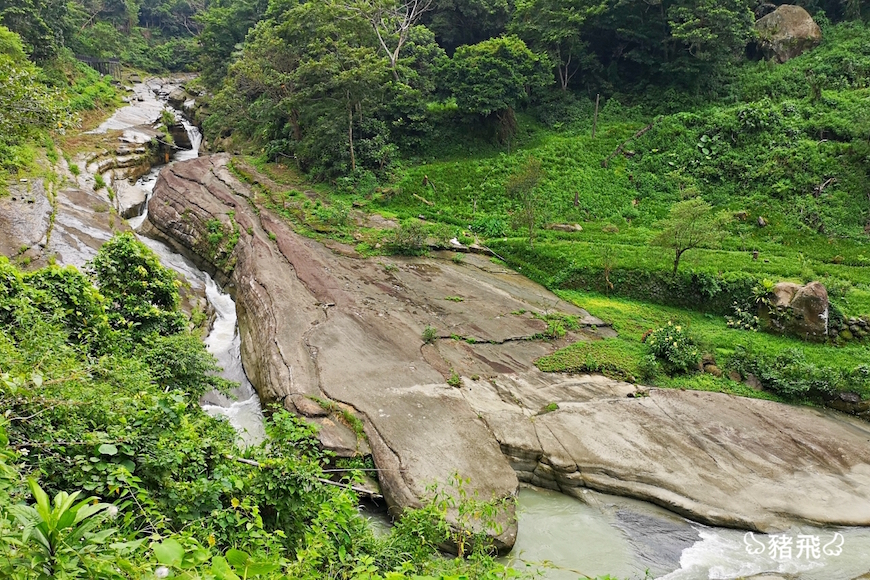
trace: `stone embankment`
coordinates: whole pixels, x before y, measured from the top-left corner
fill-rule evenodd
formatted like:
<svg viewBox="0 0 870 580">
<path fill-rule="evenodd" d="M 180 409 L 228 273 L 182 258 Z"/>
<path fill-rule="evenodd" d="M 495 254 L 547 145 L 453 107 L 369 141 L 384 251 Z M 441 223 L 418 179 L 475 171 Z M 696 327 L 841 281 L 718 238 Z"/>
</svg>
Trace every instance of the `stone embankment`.
<svg viewBox="0 0 870 580">
<path fill-rule="evenodd" d="M 541 373 L 532 362 L 572 340 L 598 340 L 613 333 L 605 324 L 526 279 L 473 254 L 460 263 L 434 258 L 361 258 L 349 247 L 331 243 L 330 247 L 301 236 L 266 210 L 257 209 L 252 190 L 233 175 L 227 154 L 169 165 L 160 175 L 148 210 L 155 232 L 217 274 L 236 299 L 245 369 L 264 402 L 278 402 L 320 426 L 321 442 L 341 455 L 373 454 L 383 492 L 394 509 L 421 505 L 433 482 L 446 487 L 455 473 L 467 481 L 465 491 L 486 500 L 512 497 L 520 480 L 574 494 L 581 487 L 649 500 L 701 522 L 764 531 L 782 529 L 799 522 L 839 525 L 870 525 L 870 468 L 864 458 L 870 444 L 870 424 L 838 413 L 710 393 L 647 389 L 601 377 Z M 558 341 L 540 340 L 547 324 L 534 315 L 558 312 L 578 316 L 583 328 Z M 513 545 L 516 529 L 514 514 L 509 509 L 492 535 L 502 549 Z M 436 329 L 431 343 L 421 339 L 427 326 Z"/>
</svg>

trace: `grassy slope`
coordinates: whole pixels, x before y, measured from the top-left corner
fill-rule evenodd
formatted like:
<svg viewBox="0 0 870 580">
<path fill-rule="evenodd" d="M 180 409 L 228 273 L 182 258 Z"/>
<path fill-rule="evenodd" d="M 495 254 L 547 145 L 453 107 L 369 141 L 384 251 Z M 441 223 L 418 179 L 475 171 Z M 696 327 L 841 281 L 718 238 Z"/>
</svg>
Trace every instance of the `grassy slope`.
<svg viewBox="0 0 870 580">
<path fill-rule="evenodd" d="M 606 260 L 613 270 L 667 272 L 673 264 L 670 252 L 647 245 L 672 203 L 698 193 L 718 208 L 737 214 L 719 248 L 693 250 L 684 256 L 680 269 L 717 275 L 746 274 L 758 279 L 808 281 L 821 278 L 845 315 L 870 314 L 870 246 L 864 230 L 870 216 L 870 200 L 866 192 L 870 127 L 870 90 L 870 32 L 860 25 L 827 29 L 825 46 L 779 67 L 761 63 L 745 65 L 732 89 L 733 100 L 657 117 L 640 108 L 624 109 L 612 101 L 603 109 L 597 136 L 593 140 L 587 118 L 557 132 L 523 119 L 528 131 L 512 154 L 465 147 L 436 160 L 406 169 L 395 182 L 400 192 L 381 208 L 400 218 L 421 215 L 459 229 L 509 223 L 512 206 L 502 186 L 528 154 L 540 158 L 548 176 L 543 183 L 551 222 L 582 224 L 583 233 L 544 232 L 532 251 L 522 239 L 490 239 L 490 243 L 515 267 L 555 289 L 567 283 L 573 270 L 600 270 Z M 864 362 L 870 351 L 864 344 L 853 343 L 837 348 L 729 328 L 722 316 L 569 290 L 564 296 L 611 322 L 620 333 L 620 339 L 574 346 L 540 362 L 548 370 L 582 370 L 597 367 L 611 375 L 639 377 L 645 348 L 640 341 L 642 333 L 672 320 L 690 326 L 701 347 L 723 366 L 738 345 L 772 355 L 798 347 L 810 364 L 851 370 Z M 698 374 L 679 377 L 657 376 L 653 382 L 666 386 L 712 389 L 758 396 L 743 385 L 721 378 Z M 625 147 L 631 154 L 615 158 L 604 168 L 601 163 L 616 147 L 652 121 L 654 128 Z M 769 224 L 763 228 L 756 225 L 759 216 Z M 614 293 L 620 294 L 620 283 L 616 275 Z M 424 176 L 437 187 L 424 187 Z M 834 177 L 821 192 L 817 187 Z"/>
<path fill-rule="evenodd" d="M 685 284 L 714 284 L 731 279 L 745 280 L 738 290 L 761 280 L 823 281 L 840 310 L 848 316 L 870 314 L 870 243 L 864 229 L 870 218 L 870 201 L 865 186 L 870 165 L 870 89 L 870 30 L 857 24 L 828 28 L 823 46 L 782 66 L 750 62 L 737 72 L 728 98 L 712 103 L 673 92 L 646 96 L 646 104 L 627 108 L 612 99 L 604 105 L 593 140 L 589 103 L 575 103 L 548 115 L 554 128 L 547 128 L 528 115 L 521 115 L 521 131 L 509 148 L 499 149 L 475 131 L 434 144 L 429 154 L 397 168 L 385 188 L 373 182 L 342 180 L 331 190 L 304 191 L 299 177 L 282 176 L 280 166 L 255 164 L 276 179 L 269 204 L 310 235 L 338 238 L 369 254 L 390 237 L 388 233 L 359 225 L 353 214 L 376 213 L 402 221 L 424 216 L 426 232 L 440 239 L 482 237 L 521 272 L 551 287 L 585 291 L 564 295 L 615 325 L 621 338 L 572 347 L 540 363 L 549 370 L 579 370 L 596 366 L 611 375 L 638 377 L 647 348 L 639 341 L 643 332 L 672 320 L 688 326 L 704 351 L 713 354 L 726 371 L 730 355 L 739 345 L 772 357 L 797 347 L 811 365 L 851 370 L 867 361 L 870 348 L 856 341 L 842 346 L 808 345 L 795 340 L 728 328 L 722 315 L 721 303 L 716 315 L 660 305 L 672 301 L 666 285 L 655 294 L 644 289 L 644 275 L 665 279 L 672 266 L 672 253 L 648 244 L 673 203 L 696 194 L 736 216 L 717 249 L 697 249 L 686 253 L 680 265 Z M 541 232 L 533 250 L 510 227 L 513 202 L 506 195 L 503 184 L 530 154 L 542 160 L 548 222 L 581 223 L 582 233 Z M 665 386 L 711 389 L 759 396 L 742 385 L 708 375 L 695 374 L 673 377 L 659 375 L 651 380 Z M 654 127 L 603 168 L 602 161 L 638 130 L 654 122 Z M 604 263 L 611 271 L 612 298 L 587 292 L 604 287 Z M 690 102 L 686 112 L 659 114 L 680 99 Z M 682 301 L 705 311 L 703 293 L 693 301 Z M 756 224 L 760 216 L 769 224 L 764 228 Z"/>
</svg>

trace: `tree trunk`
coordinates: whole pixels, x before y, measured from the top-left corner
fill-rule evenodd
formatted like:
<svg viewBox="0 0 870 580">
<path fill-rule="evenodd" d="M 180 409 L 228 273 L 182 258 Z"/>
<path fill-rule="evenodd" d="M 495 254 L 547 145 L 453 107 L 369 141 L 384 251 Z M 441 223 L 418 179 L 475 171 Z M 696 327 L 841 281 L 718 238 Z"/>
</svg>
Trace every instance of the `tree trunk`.
<svg viewBox="0 0 870 580">
<path fill-rule="evenodd" d="M 354 150 L 353 143 L 353 111 L 352 107 L 349 107 L 349 126 L 348 130 L 349 140 L 349 149 L 351 161 L 351 165 L 352 171 L 355 171 L 356 167 Z"/>
<path fill-rule="evenodd" d="M 673 274 L 675 277 L 678 271 L 678 267 L 681 256 L 684 251 L 685 250 L 676 250 L 675 253 L 675 257 L 673 270 Z"/>
<path fill-rule="evenodd" d="M 596 97 L 595 109 L 593 121 L 592 136 L 593 140 L 595 137 L 597 127 L 597 123 L 599 111 L 600 93 Z"/>
</svg>

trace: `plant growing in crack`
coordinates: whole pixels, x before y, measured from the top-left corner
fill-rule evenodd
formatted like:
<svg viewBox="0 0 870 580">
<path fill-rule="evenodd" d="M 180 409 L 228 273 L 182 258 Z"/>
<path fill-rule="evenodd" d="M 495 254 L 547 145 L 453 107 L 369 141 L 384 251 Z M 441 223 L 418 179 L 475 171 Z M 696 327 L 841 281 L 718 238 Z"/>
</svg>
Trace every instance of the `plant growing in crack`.
<svg viewBox="0 0 870 580">
<path fill-rule="evenodd" d="M 424 344 L 432 344 L 438 337 L 437 330 L 433 327 L 427 325 L 423 331 L 421 337 Z"/>
<path fill-rule="evenodd" d="M 448 493 L 435 484 L 426 488 L 433 496 L 432 503 L 446 518 L 448 510 L 455 511 L 456 524 L 450 526 L 449 541 L 455 545 L 460 558 L 473 553 L 488 553 L 493 551 L 492 541 L 486 534 L 498 535 L 504 530 L 499 520 L 516 502 L 516 497 L 494 498 L 487 500 L 481 499 L 477 491 L 468 491 L 471 483 L 470 478 L 464 478 L 454 471 L 447 483 L 452 492 Z"/>
</svg>

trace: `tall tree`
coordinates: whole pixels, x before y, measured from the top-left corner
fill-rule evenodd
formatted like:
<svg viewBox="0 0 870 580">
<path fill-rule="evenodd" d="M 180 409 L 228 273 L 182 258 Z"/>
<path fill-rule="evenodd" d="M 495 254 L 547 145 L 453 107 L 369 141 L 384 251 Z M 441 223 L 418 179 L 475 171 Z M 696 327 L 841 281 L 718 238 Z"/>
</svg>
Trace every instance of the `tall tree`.
<svg viewBox="0 0 870 580">
<path fill-rule="evenodd" d="M 690 55 L 697 60 L 721 64 L 736 56 L 741 54 L 752 36 L 754 19 L 748 0 L 678 0 L 669 7 L 667 13 L 672 38 Z"/>
<path fill-rule="evenodd" d="M 10 30 L 20 35 L 29 54 L 37 62 L 42 62 L 54 56 L 64 45 L 67 22 L 67 3 L 63 0 L 0 0 L 0 25 L 6 26 Z"/>
<path fill-rule="evenodd" d="M 0 25 L 0 148 L 17 144 L 37 130 L 62 126 L 67 122 L 69 114 L 65 109 L 65 104 L 60 95 L 50 90 L 38 80 L 39 70 L 27 58 L 20 37 L 5 27 Z"/>
<path fill-rule="evenodd" d="M 370 24 L 378 40 L 380 46 L 389 60 L 391 70 L 395 80 L 399 81 L 398 63 L 401 52 L 408 41 L 415 26 L 420 19 L 431 7 L 434 0 L 359 0 L 346 6 L 348 10 L 357 12 Z"/>
<path fill-rule="evenodd" d="M 210 4 L 208 9 L 195 17 L 202 31 L 197 38 L 199 46 L 200 62 L 203 79 L 209 87 L 218 87 L 226 75 L 228 66 L 232 59 L 233 53 L 238 50 L 250 29 L 265 16 L 268 5 L 268 0 L 216 0 Z"/>
<path fill-rule="evenodd" d="M 570 81 L 582 67 L 592 65 L 596 60 L 587 50 L 587 43 L 583 38 L 584 27 L 588 20 L 603 13 L 607 7 L 609 0 L 518 0 L 511 25 L 511 30 L 524 40 L 535 50 L 546 52 L 555 66 L 558 81 L 562 90 L 566 90 Z"/>
<path fill-rule="evenodd" d="M 624 85 L 629 82 L 654 80 L 663 84 L 677 82 L 689 85 L 714 82 L 716 72 L 727 66 L 733 56 L 741 54 L 753 32 L 754 17 L 750 9 L 754 0 L 609 0 L 606 10 L 589 15 L 585 26 L 584 39 L 597 56 L 611 83 Z"/>
<path fill-rule="evenodd" d="M 451 55 L 459 46 L 474 44 L 505 33 L 513 8 L 513 0 L 435 0 L 432 10 L 423 17 L 422 23 L 434 32 L 439 44 Z"/>
<path fill-rule="evenodd" d="M 528 98 L 530 91 L 552 84 L 552 76 L 548 73 L 549 63 L 546 56 L 532 52 L 521 39 L 515 36 L 492 38 L 474 45 L 460 47 L 441 69 L 444 85 L 456 100 L 458 107 L 465 112 L 487 116 L 494 114 L 503 122 L 506 115 L 513 116 L 513 110 Z"/>
<path fill-rule="evenodd" d="M 528 156 L 520 168 L 510 175 L 505 186 L 506 194 L 516 202 L 517 208 L 514 214 L 514 223 L 517 228 L 525 229 L 530 248 L 533 248 L 536 228 L 544 221 L 544 197 L 538 185 L 545 176 L 540 159 Z"/>
<path fill-rule="evenodd" d="M 379 54 L 380 49 L 368 22 L 357 13 L 345 11 L 336 3 L 311 1 L 292 5 L 284 12 L 260 22 L 250 33 L 240 59 L 231 66 L 228 82 L 216 100 L 217 110 L 227 111 L 227 117 L 214 119 L 206 126 L 207 131 L 235 130 L 243 132 L 264 145 L 271 154 L 294 157 L 304 169 L 314 169 L 322 176 L 354 170 L 358 164 L 358 142 L 363 129 L 372 126 L 367 122 L 378 112 L 390 74 L 389 61 Z"/>
</svg>

